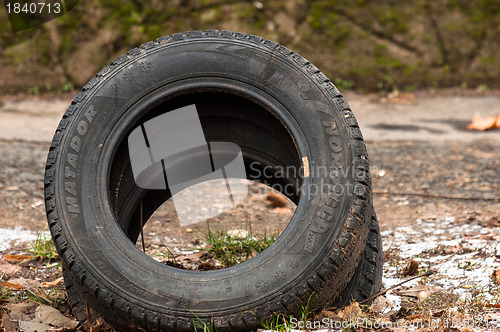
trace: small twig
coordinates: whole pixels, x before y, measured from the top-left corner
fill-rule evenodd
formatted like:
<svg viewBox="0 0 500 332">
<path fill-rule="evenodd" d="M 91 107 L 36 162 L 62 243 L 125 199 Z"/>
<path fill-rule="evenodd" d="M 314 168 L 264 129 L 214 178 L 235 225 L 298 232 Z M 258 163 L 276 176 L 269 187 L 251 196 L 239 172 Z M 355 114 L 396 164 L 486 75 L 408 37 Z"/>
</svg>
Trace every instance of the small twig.
<svg viewBox="0 0 500 332">
<path fill-rule="evenodd" d="M 86 303 L 86 308 L 87 320 L 89 327 L 89 331 L 92 332 L 93 330 L 91 315 L 90 310 L 90 306 L 87 304 Z"/>
<path fill-rule="evenodd" d="M 393 289 L 398 287 L 408 282 L 417 278 L 429 276 L 438 271 L 435 270 L 428 270 L 428 271 L 420 275 L 415 276 L 401 282 L 395 285 L 376 294 L 367 299 L 366 299 L 362 301 L 358 303 L 361 304 L 362 304 L 374 299 L 377 297 L 382 295 Z"/>
<path fill-rule="evenodd" d="M 474 197 L 452 196 L 446 195 L 428 194 L 424 193 L 404 192 L 396 192 L 380 191 L 374 190 L 372 193 L 381 195 L 400 196 L 415 196 L 431 198 L 451 199 L 454 200 L 464 200 L 485 201 L 489 201 L 500 202 L 500 197 Z"/>
<path fill-rule="evenodd" d="M 99 322 L 99 318 L 96 319 L 97 324 L 94 326 L 92 321 L 90 309 L 92 308 L 87 304 L 86 305 L 87 323 L 88 323 L 89 329 L 90 332 L 99 332 L 101 329 L 102 324 Z"/>
</svg>

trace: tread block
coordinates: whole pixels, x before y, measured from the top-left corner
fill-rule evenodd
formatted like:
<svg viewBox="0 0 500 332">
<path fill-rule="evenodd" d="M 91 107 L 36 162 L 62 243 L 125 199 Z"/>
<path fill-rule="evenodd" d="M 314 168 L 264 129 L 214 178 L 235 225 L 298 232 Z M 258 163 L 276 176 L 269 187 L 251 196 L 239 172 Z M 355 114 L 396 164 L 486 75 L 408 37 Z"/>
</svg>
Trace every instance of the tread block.
<svg viewBox="0 0 500 332">
<path fill-rule="evenodd" d="M 125 54 L 122 55 L 111 62 L 112 65 L 118 65 L 128 60 L 128 56 Z"/>
<path fill-rule="evenodd" d="M 202 38 L 203 34 L 201 30 L 194 30 L 192 31 L 188 31 L 186 34 L 186 36 L 192 39 L 198 38 Z"/>
<path fill-rule="evenodd" d="M 171 37 L 167 35 L 168 36 L 164 36 L 156 39 L 155 42 L 156 43 L 160 44 L 161 45 L 169 43 L 171 41 Z"/>
<path fill-rule="evenodd" d="M 206 30 L 205 33 L 206 36 L 209 37 L 218 37 L 219 35 L 219 30 Z"/>
</svg>

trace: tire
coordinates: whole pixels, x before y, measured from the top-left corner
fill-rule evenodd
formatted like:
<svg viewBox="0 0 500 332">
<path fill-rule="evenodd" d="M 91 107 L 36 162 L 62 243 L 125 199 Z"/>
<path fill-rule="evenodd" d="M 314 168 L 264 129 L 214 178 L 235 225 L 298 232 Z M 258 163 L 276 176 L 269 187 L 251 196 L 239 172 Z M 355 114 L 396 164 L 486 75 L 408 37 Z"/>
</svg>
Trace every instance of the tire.
<svg viewBox="0 0 500 332">
<path fill-rule="evenodd" d="M 383 255 L 382 242 L 377 217 L 374 209 L 372 207 L 372 216 L 368 240 L 361 260 L 352 279 L 342 293 L 341 296 L 334 301 L 331 306 L 336 308 L 340 308 L 348 305 L 352 302 L 361 302 L 371 297 L 379 292 L 382 286 L 383 262 Z M 364 303 L 369 305 L 373 300 Z"/>
<path fill-rule="evenodd" d="M 372 196 L 367 152 L 357 123 L 348 105 L 334 85 L 314 66 L 301 56 L 284 47 L 256 36 L 224 31 L 209 30 L 176 34 L 148 42 L 113 61 L 87 83 L 68 108 L 55 133 L 48 156 L 45 175 L 45 205 L 50 230 L 68 276 L 78 294 L 108 321 L 118 325 L 150 330 L 191 330 L 201 322 L 220 330 L 252 330 L 273 314 L 293 314 L 314 294 L 318 296 L 313 309 L 320 309 L 339 296 L 353 276 L 367 241 L 371 215 Z M 197 105 L 207 142 L 232 142 L 241 148 L 248 177 L 283 189 L 290 183 L 293 191 L 284 193 L 298 205 L 292 220 L 274 244 L 253 259 L 231 268 L 204 272 L 186 271 L 163 265 L 149 258 L 134 246 L 140 232 L 139 205 L 142 201 L 145 221 L 171 194 L 169 190 L 149 190 L 135 185 L 125 138 L 136 126 L 161 114 L 193 103 Z M 260 169 L 267 166 L 304 168 L 305 176 L 264 176 Z M 327 176 L 309 173 L 317 167 L 338 171 Z"/>
</svg>

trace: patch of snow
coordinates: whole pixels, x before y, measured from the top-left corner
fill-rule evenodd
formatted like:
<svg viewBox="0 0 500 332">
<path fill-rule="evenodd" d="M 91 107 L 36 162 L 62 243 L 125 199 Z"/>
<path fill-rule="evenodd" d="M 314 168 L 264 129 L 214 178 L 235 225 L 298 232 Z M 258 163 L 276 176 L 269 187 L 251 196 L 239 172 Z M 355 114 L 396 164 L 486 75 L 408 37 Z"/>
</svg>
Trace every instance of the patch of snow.
<svg viewBox="0 0 500 332">
<path fill-rule="evenodd" d="M 418 219 L 413 227 L 399 227 L 393 230 L 382 232 L 384 249 L 396 252 L 404 260 L 414 259 L 419 262 L 421 267 L 426 267 L 437 270 L 437 273 L 427 280 L 426 284 L 439 286 L 459 296 L 463 299 L 471 298 L 474 290 L 485 289 L 491 285 L 491 273 L 500 268 L 499 250 L 500 230 L 483 227 L 479 224 L 463 223 L 458 223 L 453 216 L 447 215 L 441 218 L 435 217 L 436 221 L 428 222 Z M 404 266 L 392 266 L 386 263 L 384 267 L 384 287 L 388 288 L 406 279 L 400 274 Z M 392 310 L 399 310 L 401 303 L 401 297 L 390 292 L 386 296 L 394 305 Z M 457 252 L 446 253 L 435 255 L 430 253 L 437 248 L 458 248 Z M 403 285 L 411 288 L 417 284 L 418 278 Z M 485 291 L 486 300 L 489 294 Z M 459 249 L 464 249 L 462 253 Z"/>
<path fill-rule="evenodd" d="M 9 228 L 0 229 L 0 251 L 6 250 L 10 248 L 14 245 L 24 242 L 28 242 L 36 240 L 37 234 L 29 230 L 25 230 L 20 228 L 21 227 L 17 227 L 13 229 Z"/>
</svg>

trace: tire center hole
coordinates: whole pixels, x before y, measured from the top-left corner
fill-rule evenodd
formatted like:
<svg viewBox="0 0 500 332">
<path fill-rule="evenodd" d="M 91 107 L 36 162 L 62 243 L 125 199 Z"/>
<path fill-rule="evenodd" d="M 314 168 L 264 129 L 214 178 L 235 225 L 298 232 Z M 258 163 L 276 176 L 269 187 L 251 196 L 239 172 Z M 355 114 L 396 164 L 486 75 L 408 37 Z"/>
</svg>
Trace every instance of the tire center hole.
<svg viewBox="0 0 500 332">
<path fill-rule="evenodd" d="M 204 271 L 231 267 L 254 257 L 271 245 L 288 225 L 293 216 L 300 197 L 301 177 L 301 161 L 294 141 L 287 127 L 272 112 L 246 97 L 219 91 L 198 91 L 180 95 L 156 104 L 147 111 L 128 129 L 128 133 L 117 150 L 110 170 L 109 193 L 116 220 L 133 244 L 151 258 L 167 265 L 189 270 Z M 162 161 L 163 172 L 155 173 L 165 175 L 166 188 L 149 188 L 139 183 L 133 160 L 135 155 L 129 147 L 131 134 L 139 130 L 145 135 L 150 157 L 156 144 L 161 146 L 162 142 L 147 134 L 151 123 L 158 127 L 159 120 L 191 106 L 196 116 L 192 122 L 200 124 L 201 137 L 206 140 L 213 172 L 221 168 L 228 172 L 228 167 L 217 166 L 216 144 L 228 144 L 240 150 L 240 172 L 236 179 L 223 170 L 225 183 L 230 196 L 224 197 L 225 188 L 218 187 L 210 181 L 204 180 L 195 185 L 176 191 L 172 179 L 167 176 L 169 170 L 166 159 Z M 158 132 L 175 131 L 169 122 L 165 122 L 167 126 Z M 181 164 L 171 167 L 179 172 L 188 167 Z M 190 220 L 189 217 L 204 214 L 208 217 Z M 204 158 L 202 154 L 193 159 L 197 163 Z M 219 208 L 217 213 L 207 213 L 214 208 Z M 228 197 L 232 205 L 227 209 Z M 189 190 L 196 186 L 196 191 Z"/>
</svg>

